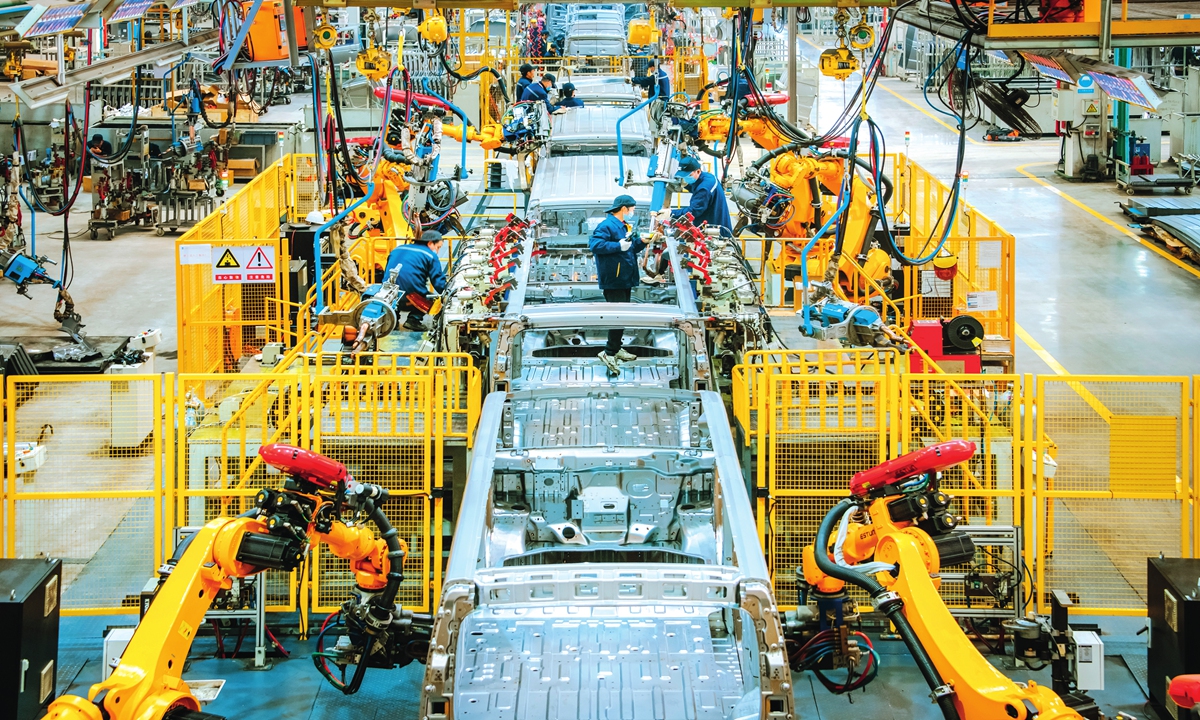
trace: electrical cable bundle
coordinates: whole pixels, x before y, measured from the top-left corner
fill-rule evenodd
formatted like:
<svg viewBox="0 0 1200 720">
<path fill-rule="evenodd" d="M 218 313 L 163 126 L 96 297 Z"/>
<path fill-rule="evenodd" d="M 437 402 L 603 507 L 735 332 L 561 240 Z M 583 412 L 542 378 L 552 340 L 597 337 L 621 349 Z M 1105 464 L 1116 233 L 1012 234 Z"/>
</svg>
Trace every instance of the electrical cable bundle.
<svg viewBox="0 0 1200 720">
<path fill-rule="evenodd" d="M 141 79 L 141 65 L 134 70 L 132 112 L 129 132 L 120 150 L 115 151 L 112 155 L 106 156 L 100 155 L 85 144 L 85 150 L 99 165 L 108 166 L 123 162 L 131 150 L 139 111 Z M 85 125 L 84 131 L 88 130 Z"/>
<path fill-rule="evenodd" d="M 863 632 L 855 631 L 849 634 L 858 639 L 861 644 L 866 660 L 866 665 L 861 673 L 852 668 L 848 670 L 847 680 L 843 683 L 837 683 L 830 679 L 819 666 L 824 661 L 834 655 L 838 641 L 836 630 L 826 629 L 816 634 L 804 645 L 793 651 L 789 651 L 789 663 L 794 671 L 811 670 L 828 691 L 834 694 L 844 694 L 864 687 L 876 678 L 879 670 L 880 658 L 869 638 Z"/>
<path fill-rule="evenodd" d="M 881 194 L 877 192 L 877 204 L 883 236 L 889 254 L 904 265 L 923 265 L 933 260 L 944 248 L 955 223 L 960 195 L 966 144 L 968 125 L 965 99 L 969 97 L 970 83 L 970 40 L 972 33 L 967 32 L 935 68 L 931 75 L 952 57 L 963 57 L 966 70 L 958 73 L 949 73 L 946 79 L 955 78 L 961 79 L 959 98 L 963 99 L 955 104 L 955 93 L 951 90 L 943 100 L 949 110 L 958 110 L 953 114 L 937 110 L 956 119 L 958 134 L 954 180 L 951 191 L 934 222 L 929 236 L 915 257 L 909 257 L 900 247 L 888 223 L 884 205 L 886 201 Z M 871 171 L 877 187 L 882 180 L 884 160 L 886 156 L 886 141 L 882 131 L 872 119 L 867 118 L 869 138 L 869 154 Z M 856 151 L 857 130 L 861 120 L 855 124 L 849 151 L 853 158 Z M 929 251 L 929 247 L 934 244 L 938 226 L 944 221 L 944 226 L 933 250 Z"/>
</svg>

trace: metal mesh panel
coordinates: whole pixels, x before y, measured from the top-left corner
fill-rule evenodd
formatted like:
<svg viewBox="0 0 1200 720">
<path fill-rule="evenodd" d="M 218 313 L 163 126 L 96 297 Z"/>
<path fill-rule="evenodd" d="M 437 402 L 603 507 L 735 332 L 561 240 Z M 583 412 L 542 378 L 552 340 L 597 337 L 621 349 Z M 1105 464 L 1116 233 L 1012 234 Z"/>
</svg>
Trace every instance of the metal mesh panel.
<svg viewBox="0 0 1200 720">
<path fill-rule="evenodd" d="M 291 155 L 290 180 L 290 194 L 289 219 L 293 222 L 299 222 L 310 212 L 318 207 L 319 203 L 315 157 L 311 155 Z"/>
<path fill-rule="evenodd" d="M 6 447 L 21 452 L 35 443 L 44 460 L 38 468 L 31 455 L 28 463 L 8 463 L 6 556 L 19 558 L 56 557 L 63 561 L 63 609 L 66 614 L 121 611 L 136 612 L 139 592 L 161 562 L 162 532 L 162 425 L 161 380 L 158 376 L 127 376 L 8 379 L 6 398 Z"/>
<path fill-rule="evenodd" d="M 429 567 L 430 500 L 425 495 L 410 495 L 390 498 L 385 504 L 384 513 L 409 547 L 404 566 L 404 578 L 396 599 L 406 608 L 417 610 L 428 610 L 430 594 Z M 334 612 L 350 596 L 354 583 L 353 575 L 348 562 L 331 554 L 326 545 L 320 545 L 315 553 L 314 574 L 313 613 Z"/>
<path fill-rule="evenodd" d="M 233 517 L 249 510 L 259 489 L 278 487 L 281 476 L 263 464 L 257 454 L 261 445 L 274 442 L 302 445 L 307 405 L 299 377 L 292 375 L 180 375 L 180 388 L 186 388 L 176 410 L 180 438 L 177 458 L 175 503 L 169 523 L 172 527 L 201 526 L 218 517 Z M 267 609 L 273 611 L 296 609 L 296 574 L 271 571 L 267 573 Z"/>
<path fill-rule="evenodd" d="M 1054 455 L 1057 465 L 1053 470 L 1039 466 L 1037 479 L 1039 532 L 1037 537 L 1038 601 L 1044 609 L 1047 605 L 1046 592 L 1059 588 L 1079 595 L 1081 612 L 1144 613 L 1144 589 L 1145 557 L 1162 552 L 1168 555 L 1189 554 L 1189 518 L 1186 509 L 1188 490 L 1183 474 L 1190 461 L 1184 433 L 1188 418 L 1187 378 L 1038 378 L 1038 448 Z"/>
<path fill-rule="evenodd" d="M 934 443 L 955 439 L 966 439 L 974 442 L 979 449 L 971 460 L 944 473 L 939 487 L 955 497 L 955 512 L 972 525 L 1019 524 L 1020 468 L 1015 450 L 1020 399 L 1020 385 L 1018 376 L 990 375 L 904 375 L 901 380 L 904 389 L 900 396 L 900 416 L 906 440 L 901 452 L 910 452 Z"/>
<path fill-rule="evenodd" d="M 769 475 L 767 486 L 773 493 L 794 493 L 802 491 L 845 489 L 851 474 L 874 465 L 886 458 L 883 377 L 863 378 L 810 375 L 777 375 L 771 380 L 769 451 L 766 463 L 760 465 Z"/>
<path fill-rule="evenodd" d="M 948 221 L 953 223 L 945 248 L 959 258 L 956 276 L 949 281 L 936 278 L 931 264 L 910 267 L 905 270 L 907 287 L 912 289 L 904 303 L 905 319 L 930 319 L 970 313 L 983 323 L 986 334 L 1012 341 L 1015 331 L 1014 300 L 1014 237 L 967 202 L 960 201 L 952 221 L 941 213 L 951 192 L 951 187 L 903 155 L 898 155 L 896 164 L 901 168 L 895 202 L 898 210 L 910 223 L 911 233 L 905 241 L 905 252 L 911 257 L 921 257 L 929 253 L 930 238 L 940 239 Z"/>
<path fill-rule="evenodd" d="M 317 372 L 346 378 L 358 376 L 394 376 L 413 375 L 431 378 L 435 432 L 447 439 L 463 439 L 469 448 L 473 444 L 475 425 L 479 414 L 482 389 L 481 376 L 471 356 L 465 353 L 329 353 L 319 352 L 314 361 Z"/>
<path fill-rule="evenodd" d="M 356 480 L 376 483 L 388 489 L 391 495 L 384 511 L 410 547 L 400 599 L 405 606 L 418 609 L 428 608 L 430 579 L 429 539 L 431 531 L 429 499 L 436 462 L 434 437 L 437 424 L 434 410 L 433 377 L 426 375 L 396 374 L 388 375 L 317 375 L 311 380 L 315 405 L 313 449 L 345 464 Z M 348 595 L 352 577 L 348 563 L 333 557 L 325 546 L 319 547 L 314 568 L 313 612 L 332 612 Z"/>
<path fill-rule="evenodd" d="M 190 231 L 177 241 L 177 309 L 179 340 L 179 366 L 183 372 L 235 372 L 242 366 L 246 358 L 260 351 L 268 336 L 284 336 L 289 318 L 276 310 L 284 299 L 285 276 L 280 269 L 287 267 L 286 245 L 279 240 L 277 230 L 270 240 L 230 239 L 233 235 L 219 235 L 215 238 L 202 237 L 204 233 Z M 275 249 L 274 281 L 269 283 L 235 284 L 217 284 L 213 282 L 211 262 L 184 262 L 184 257 L 197 252 L 202 257 L 210 256 L 212 245 L 229 246 L 273 245 Z M 212 223 L 207 220 L 192 230 L 203 229 Z"/>
<path fill-rule="evenodd" d="M 817 497 L 781 496 L 774 499 L 770 509 L 770 521 L 768 525 L 765 546 L 768 550 L 772 581 L 777 603 L 781 609 L 795 608 L 799 601 L 796 579 L 796 569 L 802 565 L 802 549 L 812 543 L 821 520 L 837 501 L 835 497 Z"/>
</svg>

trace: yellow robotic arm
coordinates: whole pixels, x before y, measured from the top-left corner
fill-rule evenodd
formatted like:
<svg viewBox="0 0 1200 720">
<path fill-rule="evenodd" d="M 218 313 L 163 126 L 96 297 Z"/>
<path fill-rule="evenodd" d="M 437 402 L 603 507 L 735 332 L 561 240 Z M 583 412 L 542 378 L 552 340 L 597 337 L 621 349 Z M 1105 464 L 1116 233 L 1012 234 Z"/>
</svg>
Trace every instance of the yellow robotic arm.
<svg viewBox="0 0 1200 720">
<path fill-rule="evenodd" d="M 474 127 L 467 127 L 467 142 L 479 142 L 482 148 L 486 150 L 494 150 L 502 145 L 503 137 L 503 130 L 499 124 L 489 124 L 478 130 Z M 441 127 L 444 134 L 461 141 L 463 137 L 463 126 L 446 124 Z"/>
<path fill-rule="evenodd" d="M 970 458 L 975 450 L 974 442 L 950 441 L 919 450 L 856 475 L 851 483 L 852 496 L 836 505 L 822 522 L 814 544 L 803 551 L 803 570 L 806 583 L 821 592 L 839 592 L 847 581 L 868 590 L 879 610 L 889 617 L 914 656 L 947 720 L 1083 720 L 1081 716 L 1049 688 L 1032 682 L 1020 685 L 1001 673 L 981 655 L 960 628 L 938 593 L 940 566 L 970 561 L 975 548 L 966 535 L 954 530 L 958 520 L 949 514 L 950 497 L 937 489 L 937 473 Z M 839 525 L 832 553 L 828 550 L 834 526 Z"/>
<path fill-rule="evenodd" d="M 199 717 L 211 720 L 213 715 L 198 715 L 201 706 L 181 676 L 191 645 L 217 592 L 231 587 L 233 577 L 247 577 L 267 569 L 294 570 L 303 563 L 309 543 L 324 542 L 337 556 L 350 560 L 356 579 L 358 595 L 344 606 L 348 625 L 353 623 L 386 646 L 394 625 L 408 627 L 412 624 L 394 604 L 407 549 L 379 509 L 388 492 L 375 485 L 355 483 L 342 464 L 296 447 L 274 444 L 259 449 L 264 461 L 290 475 L 283 490 L 260 490 L 254 509 L 239 518 L 215 518 L 186 541 L 164 571 L 165 577 L 114 672 L 105 681 L 91 686 L 87 698 L 65 695 L 51 703 L 47 717 L 53 720 L 188 720 Z M 358 683 L 369 661 L 364 648 L 356 675 Z M 373 519 L 383 535 L 378 538 L 364 520 Z M 347 523 L 341 515 L 349 508 L 359 522 Z"/>
</svg>

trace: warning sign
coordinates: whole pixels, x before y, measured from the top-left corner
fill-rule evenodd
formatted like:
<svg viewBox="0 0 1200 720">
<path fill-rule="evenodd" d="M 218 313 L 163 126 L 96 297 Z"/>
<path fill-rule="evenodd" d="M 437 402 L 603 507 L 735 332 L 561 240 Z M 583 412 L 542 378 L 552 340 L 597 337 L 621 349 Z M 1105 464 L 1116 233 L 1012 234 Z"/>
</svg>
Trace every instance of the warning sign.
<svg viewBox="0 0 1200 720">
<path fill-rule="evenodd" d="M 1100 112 L 1098 104 L 1095 100 L 1090 100 L 1086 103 L 1083 115 L 1098 115 Z"/>
<path fill-rule="evenodd" d="M 275 281 L 275 248 L 271 246 L 212 246 L 211 250 L 212 280 L 215 284 L 268 283 Z"/>
</svg>

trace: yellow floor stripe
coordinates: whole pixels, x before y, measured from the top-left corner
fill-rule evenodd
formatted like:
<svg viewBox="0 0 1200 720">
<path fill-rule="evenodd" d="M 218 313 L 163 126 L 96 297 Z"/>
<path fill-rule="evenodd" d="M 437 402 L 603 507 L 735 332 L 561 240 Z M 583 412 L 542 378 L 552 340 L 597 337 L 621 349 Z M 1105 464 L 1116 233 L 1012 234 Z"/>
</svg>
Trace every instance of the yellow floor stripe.
<svg viewBox="0 0 1200 720">
<path fill-rule="evenodd" d="M 1016 324 L 1016 332 L 1019 338 L 1040 358 L 1058 375 L 1069 375 L 1070 373 L 1039 343 L 1019 324 Z"/>
<path fill-rule="evenodd" d="M 1019 324 L 1016 324 L 1016 331 L 1019 338 L 1028 346 L 1059 376 L 1068 376 L 1072 374 L 1060 363 Z M 1068 382 L 1067 385 L 1073 390 L 1107 423 L 1111 424 L 1114 415 L 1097 397 L 1081 384 L 1076 382 Z"/>
<path fill-rule="evenodd" d="M 1100 220 L 1112 226 L 1141 245 L 1153 251 L 1179 267 L 1200 278 L 1200 269 L 1191 266 L 1167 252 L 1148 239 L 1139 235 L 1126 226 L 1119 223 L 1104 215 L 1050 183 L 1049 183 L 1024 169 L 1032 166 L 1052 164 L 1052 162 L 1037 162 L 1024 164 L 1015 168 L 1018 172 Z"/>
</svg>

